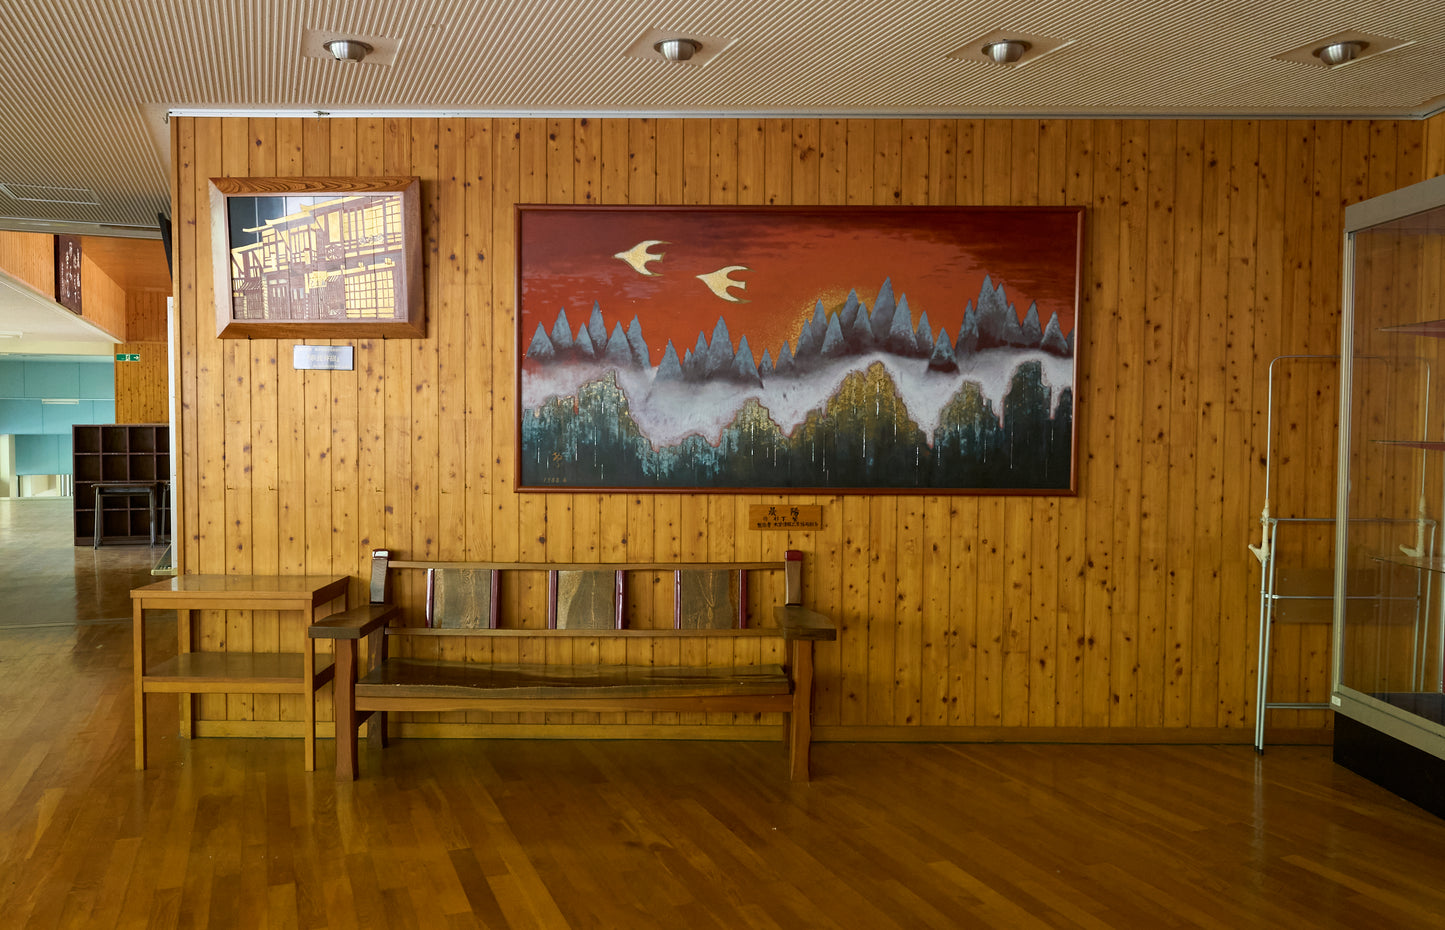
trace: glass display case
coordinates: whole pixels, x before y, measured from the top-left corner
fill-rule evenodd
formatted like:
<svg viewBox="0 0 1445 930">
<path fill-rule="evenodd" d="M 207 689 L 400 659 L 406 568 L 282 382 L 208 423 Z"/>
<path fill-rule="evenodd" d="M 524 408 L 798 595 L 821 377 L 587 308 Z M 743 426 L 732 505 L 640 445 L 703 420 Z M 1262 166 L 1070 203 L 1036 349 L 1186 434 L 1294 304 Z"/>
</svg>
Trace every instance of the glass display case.
<svg viewBox="0 0 1445 930">
<path fill-rule="evenodd" d="M 1335 757 L 1338 762 L 1445 817 L 1445 558 L 1436 546 L 1436 530 L 1445 508 L 1445 239 L 1445 176 L 1346 208 L 1344 303 L 1341 354 L 1341 418 L 1336 512 L 1333 705 L 1335 709 Z"/>
</svg>

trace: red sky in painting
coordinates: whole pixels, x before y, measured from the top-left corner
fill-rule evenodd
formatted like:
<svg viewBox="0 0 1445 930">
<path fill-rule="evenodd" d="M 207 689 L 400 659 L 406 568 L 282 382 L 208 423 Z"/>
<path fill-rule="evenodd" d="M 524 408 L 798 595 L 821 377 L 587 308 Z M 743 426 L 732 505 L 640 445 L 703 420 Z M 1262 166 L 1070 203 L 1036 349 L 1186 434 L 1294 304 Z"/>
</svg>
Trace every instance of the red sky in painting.
<svg viewBox="0 0 1445 930">
<path fill-rule="evenodd" d="M 895 297 L 907 296 L 915 326 L 925 310 L 935 335 L 942 326 L 955 339 L 967 302 L 976 300 L 985 274 L 1003 286 L 1021 318 L 1036 300 L 1042 326 L 1056 311 L 1065 335 L 1073 331 L 1077 282 L 1078 212 L 1071 209 L 945 209 L 724 211 L 690 208 L 677 210 L 586 208 L 566 211 L 528 210 L 522 214 L 521 249 L 523 268 L 521 303 L 523 346 L 530 340 L 539 322 L 550 332 L 559 308 L 565 307 L 573 331 L 585 323 L 596 299 L 610 332 L 617 321 L 625 328 L 637 314 L 656 365 L 669 338 L 681 355 L 694 344 L 700 330 L 710 337 L 719 316 L 725 317 L 734 345 L 746 334 L 756 359 L 768 348 L 775 357 L 785 338 L 796 345 L 796 333 L 820 297 L 830 312 L 841 307 L 850 288 L 871 308 L 885 278 L 891 278 Z M 748 267 L 731 275 L 748 286 L 729 291 L 744 302 L 723 301 L 695 277 L 731 265 Z M 665 257 L 647 266 L 656 276 L 643 276 L 615 256 L 650 238 L 666 242 L 650 250 Z"/>
</svg>

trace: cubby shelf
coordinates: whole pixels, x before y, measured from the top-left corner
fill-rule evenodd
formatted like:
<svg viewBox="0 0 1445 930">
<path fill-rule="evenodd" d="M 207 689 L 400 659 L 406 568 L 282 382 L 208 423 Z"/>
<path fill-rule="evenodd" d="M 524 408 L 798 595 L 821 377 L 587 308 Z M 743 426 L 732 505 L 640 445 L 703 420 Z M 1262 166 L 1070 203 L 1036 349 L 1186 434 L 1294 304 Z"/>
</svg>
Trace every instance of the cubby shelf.
<svg viewBox="0 0 1445 930">
<path fill-rule="evenodd" d="M 169 481 L 170 473 L 168 424 L 99 424 L 72 426 L 74 494 L 74 541 L 76 546 L 91 545 L 96 536 L 95 489 L 102 482 L 120 482 L 139 485 L 152 484 L 157 486 L 157 532 L 161 537 L 170 535 L 170 495 L 158 492 L 161 485 Z M 151 539 L 148 495 L 107 495 L 102 507 L 101 543 L 149 543 Z"/>
</svg>

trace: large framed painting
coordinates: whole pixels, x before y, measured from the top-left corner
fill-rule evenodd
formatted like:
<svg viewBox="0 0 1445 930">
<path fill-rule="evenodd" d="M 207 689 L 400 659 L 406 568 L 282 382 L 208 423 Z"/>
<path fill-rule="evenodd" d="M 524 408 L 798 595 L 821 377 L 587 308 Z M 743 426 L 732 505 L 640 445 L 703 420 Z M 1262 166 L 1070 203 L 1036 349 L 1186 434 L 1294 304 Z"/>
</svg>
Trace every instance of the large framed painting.
<svg viewBox="0 0 1445 930">
<path fill-rule="evenodd" d="M 517 210 L 518 313 L 518 487 L 533 490 L 855 490 L 872 492 L 1073 494 L 1076 488 L 1075 417 L 1083 207 L 952 208 L 564 207 L 522 205 Z"/>
<path fill-rule="evenodd" d="M 422 338 L 425 332 L 418 179 L 410 177 L 331 177 L 323 178 L 210 178 L 212 251 L 218 336 L 237 338 Z"/>
</svg>

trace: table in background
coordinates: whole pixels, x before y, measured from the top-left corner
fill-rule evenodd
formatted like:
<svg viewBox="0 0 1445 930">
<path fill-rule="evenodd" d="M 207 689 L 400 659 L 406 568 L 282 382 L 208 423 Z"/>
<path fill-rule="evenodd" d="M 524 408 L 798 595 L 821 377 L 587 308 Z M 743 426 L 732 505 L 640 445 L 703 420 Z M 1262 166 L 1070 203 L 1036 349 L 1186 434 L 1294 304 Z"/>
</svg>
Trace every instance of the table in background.
<svg viewBox="0 0 1445 930">
<path fill-rule="evenodd" d="M 94 488 L 94 527 L 93 548 L 99 549 L 106 535 L 103 530 L 103 500 L 107 497 L 125 497 L 146 495 L 148 500 L 149 534 L 151 547 L 156 544 L 158 533 L 158 519 L 157 496 L 159 491 L 163 508 L 169 482 L 163 481 L 138 482 L 134 481 L 100 481 L 92 483 Z"/>
</svg>

